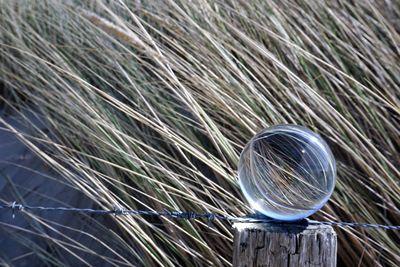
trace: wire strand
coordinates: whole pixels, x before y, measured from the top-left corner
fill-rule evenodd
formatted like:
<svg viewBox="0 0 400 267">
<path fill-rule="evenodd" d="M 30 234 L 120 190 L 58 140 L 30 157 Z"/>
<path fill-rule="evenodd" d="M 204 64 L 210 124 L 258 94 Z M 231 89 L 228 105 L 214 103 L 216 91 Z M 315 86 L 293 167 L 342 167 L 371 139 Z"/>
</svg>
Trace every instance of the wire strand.
<svg viewBox="0 0 400 267">
<path fill-rule="evenodd" d="M 216 220 L 223 220 L 231 222 L 275 223 L 276 224 L 288 223 L 286 222 L 279 221 L 255 214 L 242 217 L 231 216 L 214 213 L 198 213 L 187 211 L 169 211 L 131 210 L 117 207 L 113 209 L 109 210 L 85 208 L 61 207 L 56 207 L 34 206 L 24 204 L 20 204 L 15 201 L 10 204 L 1 204 L 0 209 L 11 210 L 12 212 L 12 218 L 15 218 L 15 213 L 23 210 L 38 211 L 61 212 L 69 212 L 93 214 L 106 215 L 113 215 L 118 216 L 125 215 L 134 215 L 152 217 L 165 217 L 177 219 L 185 219 L 189 220 L 200 219 L 205 219 L 209 222 Z M 400 230 L 400 225 L 390 225 L 366 223 L 352 222 L 323 221 L 319 221 L 306 219 L 301 222 L 311 225 L 327 225 L 340 227 L 361 228 L 368 228 L 390 230 Z"/>
</svg>

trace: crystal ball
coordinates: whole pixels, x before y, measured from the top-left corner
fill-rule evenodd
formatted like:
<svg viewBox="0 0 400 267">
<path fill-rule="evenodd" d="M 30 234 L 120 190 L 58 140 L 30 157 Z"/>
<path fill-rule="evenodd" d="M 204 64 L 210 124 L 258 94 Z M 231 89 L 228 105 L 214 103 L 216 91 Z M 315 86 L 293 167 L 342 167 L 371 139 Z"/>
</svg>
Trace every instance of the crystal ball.
<svg viewBox="0 0 400 267">
<path fill-rule="evenodd" d="M 256 211 L 276 220 L 289 221 L 299 220 L 307 217 L 319 210 L 329 199 L 334 189 L 336 178 L 336 162 L 330 149 L 326 143 L 319 135 L 304 127 L 290 124 L 286 125 L 279 125 L 264 129 L 253 137 L 246 145 L 240 156 L 239 167 L 239 182 L 242 192 L 252 208 Z"/>
</svg>

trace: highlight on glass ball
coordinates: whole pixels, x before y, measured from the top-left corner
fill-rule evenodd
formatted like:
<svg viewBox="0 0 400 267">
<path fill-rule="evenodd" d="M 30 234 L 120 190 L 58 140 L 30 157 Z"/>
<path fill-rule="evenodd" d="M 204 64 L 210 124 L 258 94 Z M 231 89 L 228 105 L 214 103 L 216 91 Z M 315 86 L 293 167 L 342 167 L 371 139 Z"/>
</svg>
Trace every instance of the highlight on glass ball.
<svg viewBox="0 0 400 267">
<path fill-rule="evenodd" d="M 243 193 L 251 206 L 254 210 L 276 220 L 289 221 L 299 220 L 307 217 L 319 210 L 329 199 L 334 189 L 336 178 L 336 162 L 330 149 L 326 143 L 319 135 L 304 127 L 300 126 L 287 124 L 274 126 L 263 130 L 254 136 L 247 144 L 241 154 L 239 164 L 239 183 Z"/>
</svg>

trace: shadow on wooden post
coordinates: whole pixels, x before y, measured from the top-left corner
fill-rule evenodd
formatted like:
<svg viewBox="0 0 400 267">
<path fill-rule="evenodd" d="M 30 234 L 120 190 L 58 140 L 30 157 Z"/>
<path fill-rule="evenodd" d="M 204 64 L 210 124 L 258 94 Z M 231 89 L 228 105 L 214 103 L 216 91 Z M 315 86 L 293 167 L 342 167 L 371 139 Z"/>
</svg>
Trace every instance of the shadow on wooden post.
<svg viewBox="0 0 400 267">
<path fill-rule="evenodd" d="M 335 232 L 331 226 L 323 225 L 280 224 L 260 223 L 234 223 L 235 234 L 234 238 L 233 267 L 250 267 L 255 266 L 260 267 L 291 266 L 336 267 L 337 241 L 337 237 Z"/>
</svg>

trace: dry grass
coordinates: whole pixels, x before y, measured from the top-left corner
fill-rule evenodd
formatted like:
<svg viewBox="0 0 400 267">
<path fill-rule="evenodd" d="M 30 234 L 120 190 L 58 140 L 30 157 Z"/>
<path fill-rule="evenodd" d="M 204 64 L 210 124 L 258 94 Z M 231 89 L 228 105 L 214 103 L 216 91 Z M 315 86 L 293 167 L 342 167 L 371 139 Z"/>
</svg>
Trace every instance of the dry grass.
<svg viewBox="0 0 400 267">
<path fill-rule="evenodd" d="M 307 126 L 321 134 L 331 146 L 338 162 L 338 179 L 335 192 L 330 202 L 315 218 L 321 219 L 393 224 L 400 223 L 400 158 L 399 154 L 400 140 L 400 64 L 400 8 L 398 2 L 373 3 L 369 1 L 242 1 L 238 0 L 152 1 L 80 1 L 22 1 L 0 0 L 0 80 L 4 85 L 3 102 L 15 109 L 32 108 L 50 125 L 53 138 L 39 130 L 33 137 L 20 134 L 20 138 L 79 190 L 107 209 L 117 202 L 127 208 L 188 210 L 243 215 L 249 211 L 237 185 L 237 168 L 238 156 L 245 143 L 261 128 L 280 123 L 293 123 Z M 216 222 L 211 229 L 202 221 L 191 222 L 162 219 L 156 223 L 139 218 L 114 218 L 124 236 L 113 242 L 125 250 L 117 260 L 127 263 L 136 261 L 144 265 L 230 265 L 232 234 L 229 223 Z M 400 262 L 399 233 L 376 230 L 338 229 L 340 262 L 348 266 L 397 266 Z M 72 257 L 66 244 L 53 238 L 48 241 Z M 63 262 L 37 250 L 44 262 Z M 49 226 L 44 219 L 35 217 L 43 232 Z M 46 151 L 37 147 L 37 141 L 46 145 Z"/>
</svg>

